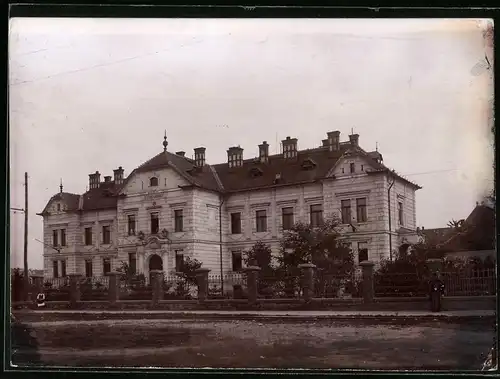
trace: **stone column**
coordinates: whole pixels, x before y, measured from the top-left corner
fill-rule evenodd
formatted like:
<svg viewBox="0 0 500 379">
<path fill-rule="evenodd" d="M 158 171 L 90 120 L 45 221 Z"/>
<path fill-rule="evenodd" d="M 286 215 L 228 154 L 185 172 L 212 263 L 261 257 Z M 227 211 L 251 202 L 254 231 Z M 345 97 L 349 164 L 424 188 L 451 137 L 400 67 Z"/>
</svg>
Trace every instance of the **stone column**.
<svg viewBox="0 0 500 379">
<path fill-rule="evenodd" d="M 142 247 L 138 247 L 136 252 L 137 256 L 137 273 L 140 274 L 145 274 L 144 265 L 144 250 Z"/>
<path fill-rule="evenodd" d="M 169 256 L 168 251 L 163 251 L 162 254 L 163 272 L 168 273 L 168 269 L 169 265 L 168 258 Z"/>
<path fill-rule="evenodd" d="M 33 275 L 31 276 L 33 285 L 32 288 L 33 288 L 32 295 L 32 300 L 35 302 L 38 294 L 43 292 L 43 279 L 44 279 L 43 275 Z"/>
<path fill-rule="evenodd" d="M 243 269 L 246 274 L 247 278 L 247 286 L 248 300 L 249 304 L 253 305 L 257 302 L 258 292 L 258 274 L 261 268 L 257 266 L 249 266 Z"/>
<path fill-rule="evenodd" d="M 111 306 L 116 306 L 117 301 L 119 300 L 120 278 L 120 273 L 112 271 L 114 272 L 108 272 L 109 280 L 108 299 Z"/>
<path fill-rule="evenodd" d="M 369 303 L 373 302 L 374 298 L 374 263 L 370 261 L 363 261 L 358 264 L 362 267 L 362 276 L 363 280 L 362 285 L 363 295 L 363 299 L 365 303 Z"/>
<path fill-rule="evenodd" d="M 81 296 L 80 287 L 80 281 L 82 276 L 79 274 L 69 274 L 70 282 L 70 307 L 75 308 L 76 308 L 78 304 L 80 301 Z"/>
<path fill-rule="evenodd" d="M 306 302 L 310 302 L 314 295 L 314 270 L 317 266 L 309 262 L 298 266 L 302 273 L 302 283 L 303 297 Z"/>
<path fill-rule="evenodd" d="M 154 306 L 158 305 L 160 300 L 163 300 L 163 271 L 159 270 L 151 270 L 150 275 L 151 273 L 152 297 L 152 305 Z"/>
<path fill-rule="evenodd" d="M 210 270 L 206 268 L 200 268 L 196 270 L 196 274 L 198 289 L 198 303 L 202 303 L 207 299 L 208 295 L 208 274 Z"/>
</svg>

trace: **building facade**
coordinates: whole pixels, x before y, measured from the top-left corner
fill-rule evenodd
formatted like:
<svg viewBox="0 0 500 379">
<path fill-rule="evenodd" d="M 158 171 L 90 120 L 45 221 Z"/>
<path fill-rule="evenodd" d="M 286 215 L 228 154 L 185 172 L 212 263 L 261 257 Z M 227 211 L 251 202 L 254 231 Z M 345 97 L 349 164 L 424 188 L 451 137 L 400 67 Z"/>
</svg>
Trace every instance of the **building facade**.
<svg viewBox="0 0 500 379">
<path fill-rule="evenodd" d="M 151 269 L 160 269 L 167 273 L 175 273 L 186 257 L 196 258 L 215 275 L 240 270 L 243 253 L 259 240 L 269 244 L 276 253 L 283 231 L 297 222 L 321 223 L 324 218 L 336 214 L 342 219 L 343 237 L 351 244 L 356 261 L 368 259 L 377 262 L 388 257 L 403 244 L 413 243 L 416 238 L 416 212 L 415 193 L 420 187 L 387 168 L 379 151 L 368 152 L 359 147 L 359 134 L 350 135 L 348 141 L 340 143 L 340 131 L 328 132 L 320 147 L 298 151 L 297 139 L 288 137 L 282 141 L 282 154 L 270 155 L 268 142 L 260 143 L 257 158 L 244 159 L 242 147 L 230 147 L 227 151 L 227 162 L 210 166 L 205 161 L 205 147 L 194 148 L 194 158 L 188 158 L 183 151 L 171 153 L 165 136 L 162 152 L 135 169 L 125 179 L 123 167 L 114 170 L 114 176 L 105 176 L 102 182 L 99 171 L 89 175 L 89 190 L 81 195 L 61 191 L 52 197 L 41 214 L 44 224 L 44 276 L 55 277 L 76 273 L 88 276 L 100 276 L 117 269 L 124 262 L 147 278 Z"/>
</svg>

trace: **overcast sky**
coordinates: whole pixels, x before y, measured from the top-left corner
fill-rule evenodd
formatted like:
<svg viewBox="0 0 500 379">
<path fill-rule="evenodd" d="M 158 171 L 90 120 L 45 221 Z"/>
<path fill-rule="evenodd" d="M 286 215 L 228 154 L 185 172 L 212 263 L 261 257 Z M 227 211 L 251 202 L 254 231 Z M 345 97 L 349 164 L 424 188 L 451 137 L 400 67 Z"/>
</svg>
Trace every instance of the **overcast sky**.
<svg viewBox="0 0 500 379">
<path fill-rule="evenodd" d="M 29 172 L 29 265 L 34 268 L 43 268 L 42 251 L 42 218 L 35 215 L 59 189 L 60 177 L 66 192 L 83 193 L 88 185 L 88 174 L 99 170 L 102 176 L 111 175 L 113 169 L 123 165 L 126 174 L 162 150 L 163 133 L 167 131 L 170 151 L 185 150 L 190 157 L 194 147 L 205 146 L 208 163 L 226 162 L 226 149 L 233 145 L 242 145 L 246 159 L 257 155 L 257 145 L 265 139 L 270 143 L 271 152 L 277 151 L 276 141 L 289 136 L 298 138 L 299 149 L 319 146 L 329 130 L 341 130 L 341 140 L 346 140 L 352 128 L 359 134 L 361 148 L 374 151 L 377 143 L 386 164 L 424 187 L 417 194 L 417 224 L 428 228 L 445 226 L 450 219 L 465 218 L 493 183 L 492 137 L 489 132 L 492 101 L 492 70 L 470 70 L 489 53 L 482 35 L 486 21 L 466 20 L 306 20 L 166 19 L 162 20 L 92 19 L 18 19 L 11 19 L 9 42 L 11 207 L 24 207 L 24 171 Z M 23 232 L 23 214 L 11 212 L 11 265 L 22 268 Z"/>
</svg>

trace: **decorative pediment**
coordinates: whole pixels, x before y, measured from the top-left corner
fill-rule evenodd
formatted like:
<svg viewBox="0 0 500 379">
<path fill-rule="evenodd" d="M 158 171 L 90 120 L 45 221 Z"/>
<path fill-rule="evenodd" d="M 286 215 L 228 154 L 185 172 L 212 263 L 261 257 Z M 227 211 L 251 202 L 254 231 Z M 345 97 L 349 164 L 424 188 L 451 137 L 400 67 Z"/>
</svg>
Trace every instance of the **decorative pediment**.
<svg viewBox="0 0 500 379">
<path fill-rule="evenodd" d="M 258 177 L 263 175 L 263 172 L 261 168 L 257 167 L 252 167 L 249 171 L 250 176 L 253 177 Z"/>
<path fill-rule="evenodd" d="M 317 164 L 314 160 L 310 158 L 306 158 L 303 162 L 302 161 L 301 168 L 305 170 L 309 170 L 314 169 L 317 165 Z"/>
</svg>

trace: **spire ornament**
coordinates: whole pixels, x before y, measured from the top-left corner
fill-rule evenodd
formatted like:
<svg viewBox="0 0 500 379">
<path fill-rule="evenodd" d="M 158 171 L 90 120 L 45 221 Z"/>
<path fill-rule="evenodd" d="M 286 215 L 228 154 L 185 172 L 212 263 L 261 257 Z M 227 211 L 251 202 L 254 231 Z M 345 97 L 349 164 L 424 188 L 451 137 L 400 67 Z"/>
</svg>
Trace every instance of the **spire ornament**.
<svg viewBox="0 0 500 379">
<path fill-rule="evenodd" d="M 63 192 L 63 188 L 62 177 L 60 180 L 60 193 L 62 193 Z"/>
<path fill-rule="evenodd" d="M 165 131 L 163 144 L 164 150 L 165 153 L 167 150 L 168 143 L 167 140 L 166 129 Z"/>
</svg>

